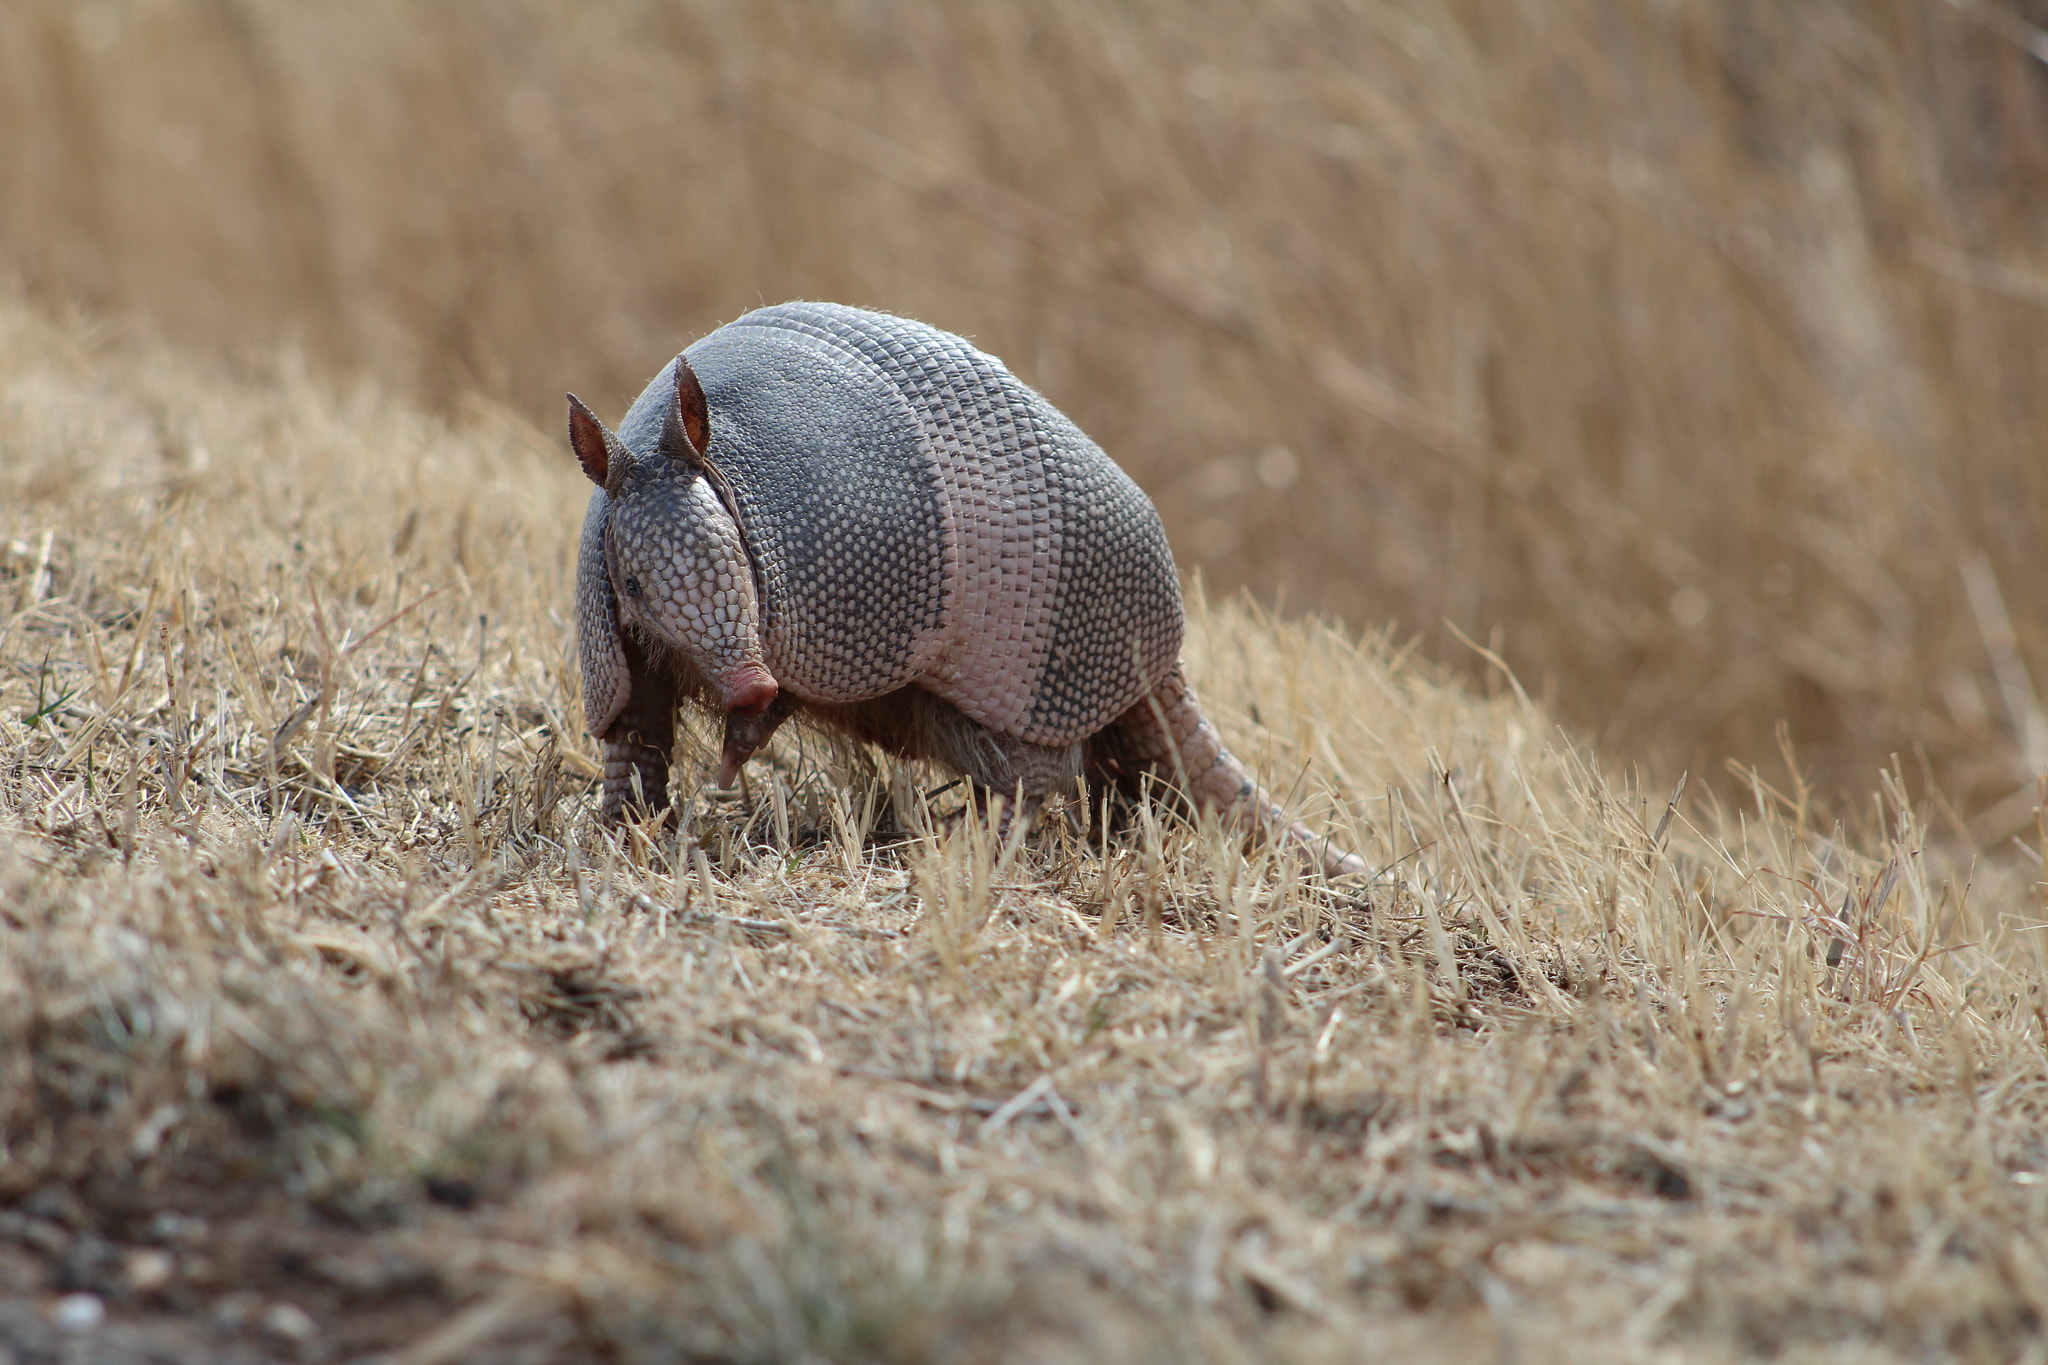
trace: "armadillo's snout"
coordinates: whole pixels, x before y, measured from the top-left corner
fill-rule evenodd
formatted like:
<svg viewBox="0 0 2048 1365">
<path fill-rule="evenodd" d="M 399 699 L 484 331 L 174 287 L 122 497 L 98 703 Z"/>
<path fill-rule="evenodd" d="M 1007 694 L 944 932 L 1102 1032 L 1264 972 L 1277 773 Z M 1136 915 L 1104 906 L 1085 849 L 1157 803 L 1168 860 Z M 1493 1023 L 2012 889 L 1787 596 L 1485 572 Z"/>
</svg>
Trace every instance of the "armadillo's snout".
<svg viewBox="0 0 2048 1365">
<path fill-rule="evenodd" d="M 722 702 L 726 711 L 748 717 L 757 717 L 766 711 L 779 694 L 779 686 L 767 672 L 757 666 L 747 666 L 735 670 L 721 681 Z"/>
<path fill-rule="evenodd" d="M 760 668 L 742 668 L 720 681 L 725 707 L 725 734 L 716 786 L 729 787 L 747 760 L 763 745 L 783 718 L 787 708 L 775 706 L 781 692 L 772 677 Z"/>
</svg>

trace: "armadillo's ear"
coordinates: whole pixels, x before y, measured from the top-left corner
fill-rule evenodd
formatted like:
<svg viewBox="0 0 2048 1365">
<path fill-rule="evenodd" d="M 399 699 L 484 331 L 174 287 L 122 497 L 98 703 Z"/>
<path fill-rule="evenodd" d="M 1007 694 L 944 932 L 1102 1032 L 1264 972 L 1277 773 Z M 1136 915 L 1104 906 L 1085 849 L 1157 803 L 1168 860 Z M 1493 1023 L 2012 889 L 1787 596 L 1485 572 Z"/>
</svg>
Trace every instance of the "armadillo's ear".
<svg viewBox="0 0 2048 1365">
<path fill-rule="evenodd" d="M 685 358 L 679 355 L 675 362 L 674 399 L 665 418 L 660 444 L 661 451 L 671 458 L 693 466 L 701 466 L 708 451 L 709 431 L 707 402 L 698 377 Z"/>
<path fill-rule="evenodd" d="M 600 487 L 612 488 L 631 462 L 631 454 L 613 433 L 573 394 L 568 394 L 570 445 L 587 476 Z"/>
</svg>

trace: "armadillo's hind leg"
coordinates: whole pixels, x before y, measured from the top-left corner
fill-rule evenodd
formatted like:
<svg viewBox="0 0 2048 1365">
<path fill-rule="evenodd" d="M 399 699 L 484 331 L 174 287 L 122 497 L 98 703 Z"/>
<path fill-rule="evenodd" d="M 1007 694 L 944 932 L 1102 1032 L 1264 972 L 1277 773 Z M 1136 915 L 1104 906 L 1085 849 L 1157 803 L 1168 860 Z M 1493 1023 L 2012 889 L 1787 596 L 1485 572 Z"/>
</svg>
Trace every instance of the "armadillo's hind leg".
<svg viewBox="0 0 2048 1365">
<path fill-rule="evenodd" d="M 1003 803 L 996 829 L 998 840 L 1007 839 L 1014 821 L 1022 817 L 1027 823 L 1034 819 L 1046 795 L 1071 784 L 1081 774 L 1083 745 L 1044 745 L 986 731 L 980 763 L 969 771 L 978 799 L 1002 798 Z"/>
<path fill-rule="evenodd" d="M 626 706 L 601 737 L 604 778 L 599 817 L 607 824 L 618 824 L 632 807 L 645 816 L 667 811 L 670 757 L 674 744 L 679 689 L 676 680 L 629 633 L 624 640 L 631 678 L 631 692 Z"/>
<path fill-rule="evenodd" d="M 1081 771 L 1083 744 L 1043 745 L 1000 733 L 965 715 L 952 703 L 918 686 L 909 686 L 860 703 L 811 708 L 811 714 L 825 725 L 902 757 L 933 762 L 969 780 L 977 804 L 985 808 L 992 798 L 1004 801 L 997 833 L 1005 838 L 1020 811 L 1028 820 L 1046 795 L 1073 781 Z"/>
<path fill-rule="evenodd" d="M 1290 819 L 1223 745 L 1213 725 L 1202 714 L 1198 699 L 1177 664 L 1152 691 L 1089 743 L 1087 775 L 1091 783 L 1105 783 L 1135 794 L 1147 776 L 1181 792 L 1199 809 L 1214 809 L 1224 823 L 1238 826 L 1254 838 L 1277 838 L 1295 847 L 1331 877 L 1369 872 L 1364 861 Z"/>
</svg>

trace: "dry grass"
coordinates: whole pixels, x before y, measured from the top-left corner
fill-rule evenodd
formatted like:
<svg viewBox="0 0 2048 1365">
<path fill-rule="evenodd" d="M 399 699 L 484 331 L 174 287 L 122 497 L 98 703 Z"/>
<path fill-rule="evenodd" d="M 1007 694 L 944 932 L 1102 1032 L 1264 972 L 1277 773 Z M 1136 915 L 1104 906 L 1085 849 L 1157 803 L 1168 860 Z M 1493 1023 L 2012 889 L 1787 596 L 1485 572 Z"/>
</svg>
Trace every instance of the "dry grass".
<svg viewBox="0 0 2048 1365">
<path fill-rule="evenodd" d="M 570 670 L 567 568 L 581 487 L 571 463 L 523 424 L 480 411 L 453 425 L 283 371 L 244 385 L 5 306 L 0 313 L 0 1341 L 28 1351 L 39 1322 L 4 1311 L 25 1290 L 94 1291 L 111 1306 L 102 1345 L 148 1343 L 159 1360 L 223 1359 L 233 1337 L 268 1355 L 405 1361 L 972 1360 L 1736 1359 L 2012 1359 L 2048 1350 L 2048 1163 L 2039 866 L 1952 866 L 1889 778 L 1849 836 L 1759 783 L 1740 806 L 1637 789 L 1579 751 L 1507 680 L 1480 696 L 1388 647 L 1229 602 L 1195 604 L 1191 667 L 1234 748 L 1384 871 L 1366 888 L 1335 889 L 1148 813 L 1126 834 L 1080 842 L 1063 822 L 999 850 L 972 824 L 933 824 L 911 773 L 844 779 L 792 741 L 747 806 L 699 803 L 680 842 L 601 836 Z"/>
<path fill-rule="evenodd" d="M 286 0 L 18 0 L 0 11 L 0 261 L 42 297 L 146 314 L 172 335 L 254 357 L 292 340 L 322 365 L 369 371 L 443 412 L 477 391 L 553 428 L 564 387 L 620 404 L 678 344 L 757 303 L 804 295 L 886 307 L 977 336 L 1082 421 L 1158 498 L 1183 558 L 1217 585 L 1421 637 L 1429 658 L 1472 665 L 1444 623 L 1489 642 L 1583 734 L 1737 797 L 1722 758 L 1777 769 L 1776 724 L 1789 721 L 1829 803 L 1852 803 L 1896 753 L 1921 791 L 1924 759 L 1984 843 L 2027 825 L 2048 736 L 2028 675 L 2048 677 L 2048 460 L 2048 75 L 2041 0 L 1275 1 L 1244 7 L 1050 0 L 1029 5 L 749 2 L 297 5 Z"/>
</svg>

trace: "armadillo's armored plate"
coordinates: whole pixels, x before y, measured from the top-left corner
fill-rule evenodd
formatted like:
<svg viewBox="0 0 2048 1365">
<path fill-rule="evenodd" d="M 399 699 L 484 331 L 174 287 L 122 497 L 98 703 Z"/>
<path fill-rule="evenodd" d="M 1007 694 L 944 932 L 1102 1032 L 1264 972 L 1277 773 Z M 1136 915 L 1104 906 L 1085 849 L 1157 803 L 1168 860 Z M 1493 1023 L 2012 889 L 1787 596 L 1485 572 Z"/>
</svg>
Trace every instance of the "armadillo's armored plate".
<svg viewBox="0 0 2048 1365">
<path fill-rule="evenodd" d="M 902 318 L 832 305 L 793 302 L 750 313 L 704 338 L 685 352 L 706 393 L 710 416 L 709 459 L 726 477 L 760 590 L 767 664 L 780 685 L 813 702 L 855 702 L 916 682 L 996 731 L 1043 744 L 1065 744 L 1097 732 L 1140 699 L 1177 661 L 1183 632 L 1182 605 L 1170 551 L 1154 507 L 1132 481 L 1079 429 L 996 360 L 951 334 Z M 670 364 L 633 405 L 618 434 L 638 455 L 653 455 L 674 383 Z"/>
<path fill-rule="evenodd" d="M 616 600 L 606 566 L 604 542 L 610 506 L 603 488 L 593 490 L 579 544 L 577 630 L 588 732 L 601 736 L 625 708 L 631 691 L 631 676 L 618 622 Z"/>
</svg>

